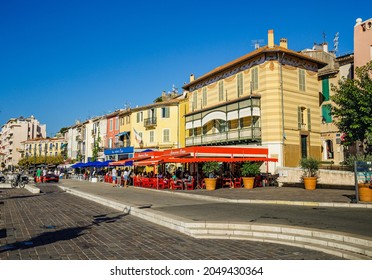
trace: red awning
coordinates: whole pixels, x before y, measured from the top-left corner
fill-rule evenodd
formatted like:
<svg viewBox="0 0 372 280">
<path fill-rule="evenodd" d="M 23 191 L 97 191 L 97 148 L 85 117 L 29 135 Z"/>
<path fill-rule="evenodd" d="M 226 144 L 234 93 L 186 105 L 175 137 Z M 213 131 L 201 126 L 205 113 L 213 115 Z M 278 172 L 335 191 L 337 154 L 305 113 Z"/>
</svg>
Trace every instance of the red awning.
<svg viewBox="0 0 372 280">
<path fill-rule="evenodd" d="M 253 161 L 267 161 L 276 162 L 279 160 L 275 158 L 260 158 L 256 157 L 242 158 L 234 158 L 218 157 L 210 158 L 204 157 L 200 157 L 202 158 L 174 158 L 164 159 L 164 162 L 168 163 L 190 163 L 205 162 L 209 162 L 213 161 L 218 162 L 234 162 Z"/>
</svg>

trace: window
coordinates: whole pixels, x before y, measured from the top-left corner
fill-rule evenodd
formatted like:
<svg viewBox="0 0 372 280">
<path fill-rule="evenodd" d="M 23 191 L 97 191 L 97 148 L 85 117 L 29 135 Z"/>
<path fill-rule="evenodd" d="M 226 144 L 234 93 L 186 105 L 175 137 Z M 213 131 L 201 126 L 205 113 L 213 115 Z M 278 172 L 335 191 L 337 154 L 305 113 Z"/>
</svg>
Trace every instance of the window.
<svg viewBox="0 0 372 280">
<path fill-rule="evenodd" d="M 150 143 L 153 143 L 154 141 L 154 131 L 150 131 Z"/>
<path fill-rule="evenodd" d="M 193 102 L 192 106 L 193 110 L 196 110 L 197 108 L 197 92 L 196 90 L 193 94 Z"/>
<path fill-rule="evenodd" d="M 55 146 L 56 150 L 58 150 L 58 143 L 56 143 Z"/>
<path fill-rule="evenodd" d="M 258 88 L 258 67 L 256 67 L 252 69 L 251 76 L 251 90 L 254 91 L 252 90 L 257 90 Z"/>
<path fill-rule="evenodd" d="M 298 128 L 299 130 L 303 130 L 307 128 L 307 130 L 311 131 L 311 117 L 310 108 L 302 107 L 299 106 L 298 109 Z"/>
<path fill-rule="evenodd" d="M 170 130 L 168 129 L 164 129 L 163 132 L 163 142 L 165 143 L 170 142 Z"/>
<path fill-rule="evenodd" d="M 202 100 L 203 106 L 207 106 L 207 89 L 208 88 L 204 87 L 202 93 Z"/>
<path fill-rule="evenodd" d="M 220 81 L 218 85 L 219 87 L 219 101 L 223 101 L 224 99 L 224 91 L 223 93 L 224 89 L 224 86 L 223 81 Z"/>
<path fill-rule="evenodd" d="M 119 119 L 117 116 L 115 119 L 115 130 L 119 130 Z"/>
<path fill-rule="evenodd" d="M 52 150 L 53 146 L 53 144 L 51 142 L 49 145 L 49 149 Z"/>
<path fill-rule="evenodd" d="M 243 95 L 243 74 L 241 73 L 240 72 L 237 76 L 237 93 L 238 97 L 239 97 Z"/>
<path fill-rule="evenodd" d="M 109 146 L 108 144 L 109 147 L 107 148 L 112 148 L 113 144 L 112 146 L 113 143 L 113 139 L 111 138 L 109 138 L 109 144 L 108 142 Z"/>
<path fill-rule="evenodd" d="M 325 105 L 323 105 L 322 108 L 322 122 L 329 123 L 333 122 L 332 121 L 331 110 L 331 105 L 329 104 Z"/>
<path fill-rule="evenodd" d="M 113 119 L 110 119 L 109 128 L 110 131 L 114 130 L 113 129 Z"/>
<path fill-rule="evenodd" d="M 126 124 L 130 124 L 130 116 L 127 116 L 126 119 Z"/>
<path fill-rule="evenodd" d="M 137 123 L 144 121 L 143 120 L 143 112 L 138 112 L 137 115 Z"/>
<path fill-rule="evenodd" d="M 305 70 L 303 69 L 299 69 L 299 90 L 301 91 L 305 91 L 306 86 L 305 83 Z"/>
<path fill-rule="evenodd" d="M 161 117 L 164 118 L 168 118 L 170 117 L 170 113 L 168 112 L 170 112 L 169 107 L 163 107 L 165 108 L 161 108 Z"/>
<path fill-rule="evenodd" d="M 329 95 L 329 79 L 327 78 L 322 80 L 322 87 L 323 101 L 328 101 L 330 100 Z"/>
</svg>

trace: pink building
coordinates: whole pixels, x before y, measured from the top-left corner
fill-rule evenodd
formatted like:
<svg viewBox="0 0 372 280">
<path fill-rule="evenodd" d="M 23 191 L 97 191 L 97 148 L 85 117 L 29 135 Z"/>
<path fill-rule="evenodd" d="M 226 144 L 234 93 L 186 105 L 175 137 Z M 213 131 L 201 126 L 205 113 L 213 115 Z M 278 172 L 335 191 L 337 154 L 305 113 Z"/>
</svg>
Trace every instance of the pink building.
<svg viewBox="0 0 372 280">
<path fill-rule="evenodd" d="M 364 65 L 368 62 L 372 60 L 372 18 L 364 21 L 360 18 L 358 18 L 354 27 L 354 66 L 359 67 Z"/>
</svg>

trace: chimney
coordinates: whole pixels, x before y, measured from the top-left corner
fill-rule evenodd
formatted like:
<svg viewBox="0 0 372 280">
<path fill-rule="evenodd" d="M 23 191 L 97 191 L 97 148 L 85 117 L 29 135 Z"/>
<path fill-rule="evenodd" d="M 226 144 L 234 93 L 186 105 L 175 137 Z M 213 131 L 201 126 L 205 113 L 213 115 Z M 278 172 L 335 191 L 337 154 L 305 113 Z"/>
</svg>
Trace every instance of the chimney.
<svg viewBox="0 0 372 280">
<path fill-rule="evenodd" d="M 273 48 L 274 46 L 274 31 L 272 30 L 268 30 L 268 46 L 269 48 Z"/>
<path fill-rule="evenodd" d="M 190 77 L 190 82 L 193 82 L 195 79 L 194 73 L 193 75 L 191 72 Z"/>
<path fill-rule="evenodd" d="M 280 47 L 282 47 L 286 49 L 288 49 L 288 43 L 286 38 L 281 38 L 280 41 Z"/>
<path fill-rule="evenodd" d="M 324 52 L 328 53 L 328 44 L 327 43 L 323 43 L 322 45 L 323 49 Z"/>
</svg>

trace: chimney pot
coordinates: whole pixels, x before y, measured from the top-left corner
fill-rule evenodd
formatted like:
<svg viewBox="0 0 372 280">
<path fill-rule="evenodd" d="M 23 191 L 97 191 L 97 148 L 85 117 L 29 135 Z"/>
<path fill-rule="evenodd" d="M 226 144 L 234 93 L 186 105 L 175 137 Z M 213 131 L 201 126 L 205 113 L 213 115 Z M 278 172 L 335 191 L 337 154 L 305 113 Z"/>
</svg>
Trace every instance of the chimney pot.
<svg viewBox="0 0 372 280">
<path fill-rule="evenodd" d="M 281 38 L 280 41 L 280 46 L 286 49 L 288 49 L 288 43 L 286 38 Z"/>
<path fill-rule="evenodd" d="M 269 48 L 273 48 L 274 46 L 274 30 L 268 30 L 268 46 Z"/>
</svg>

